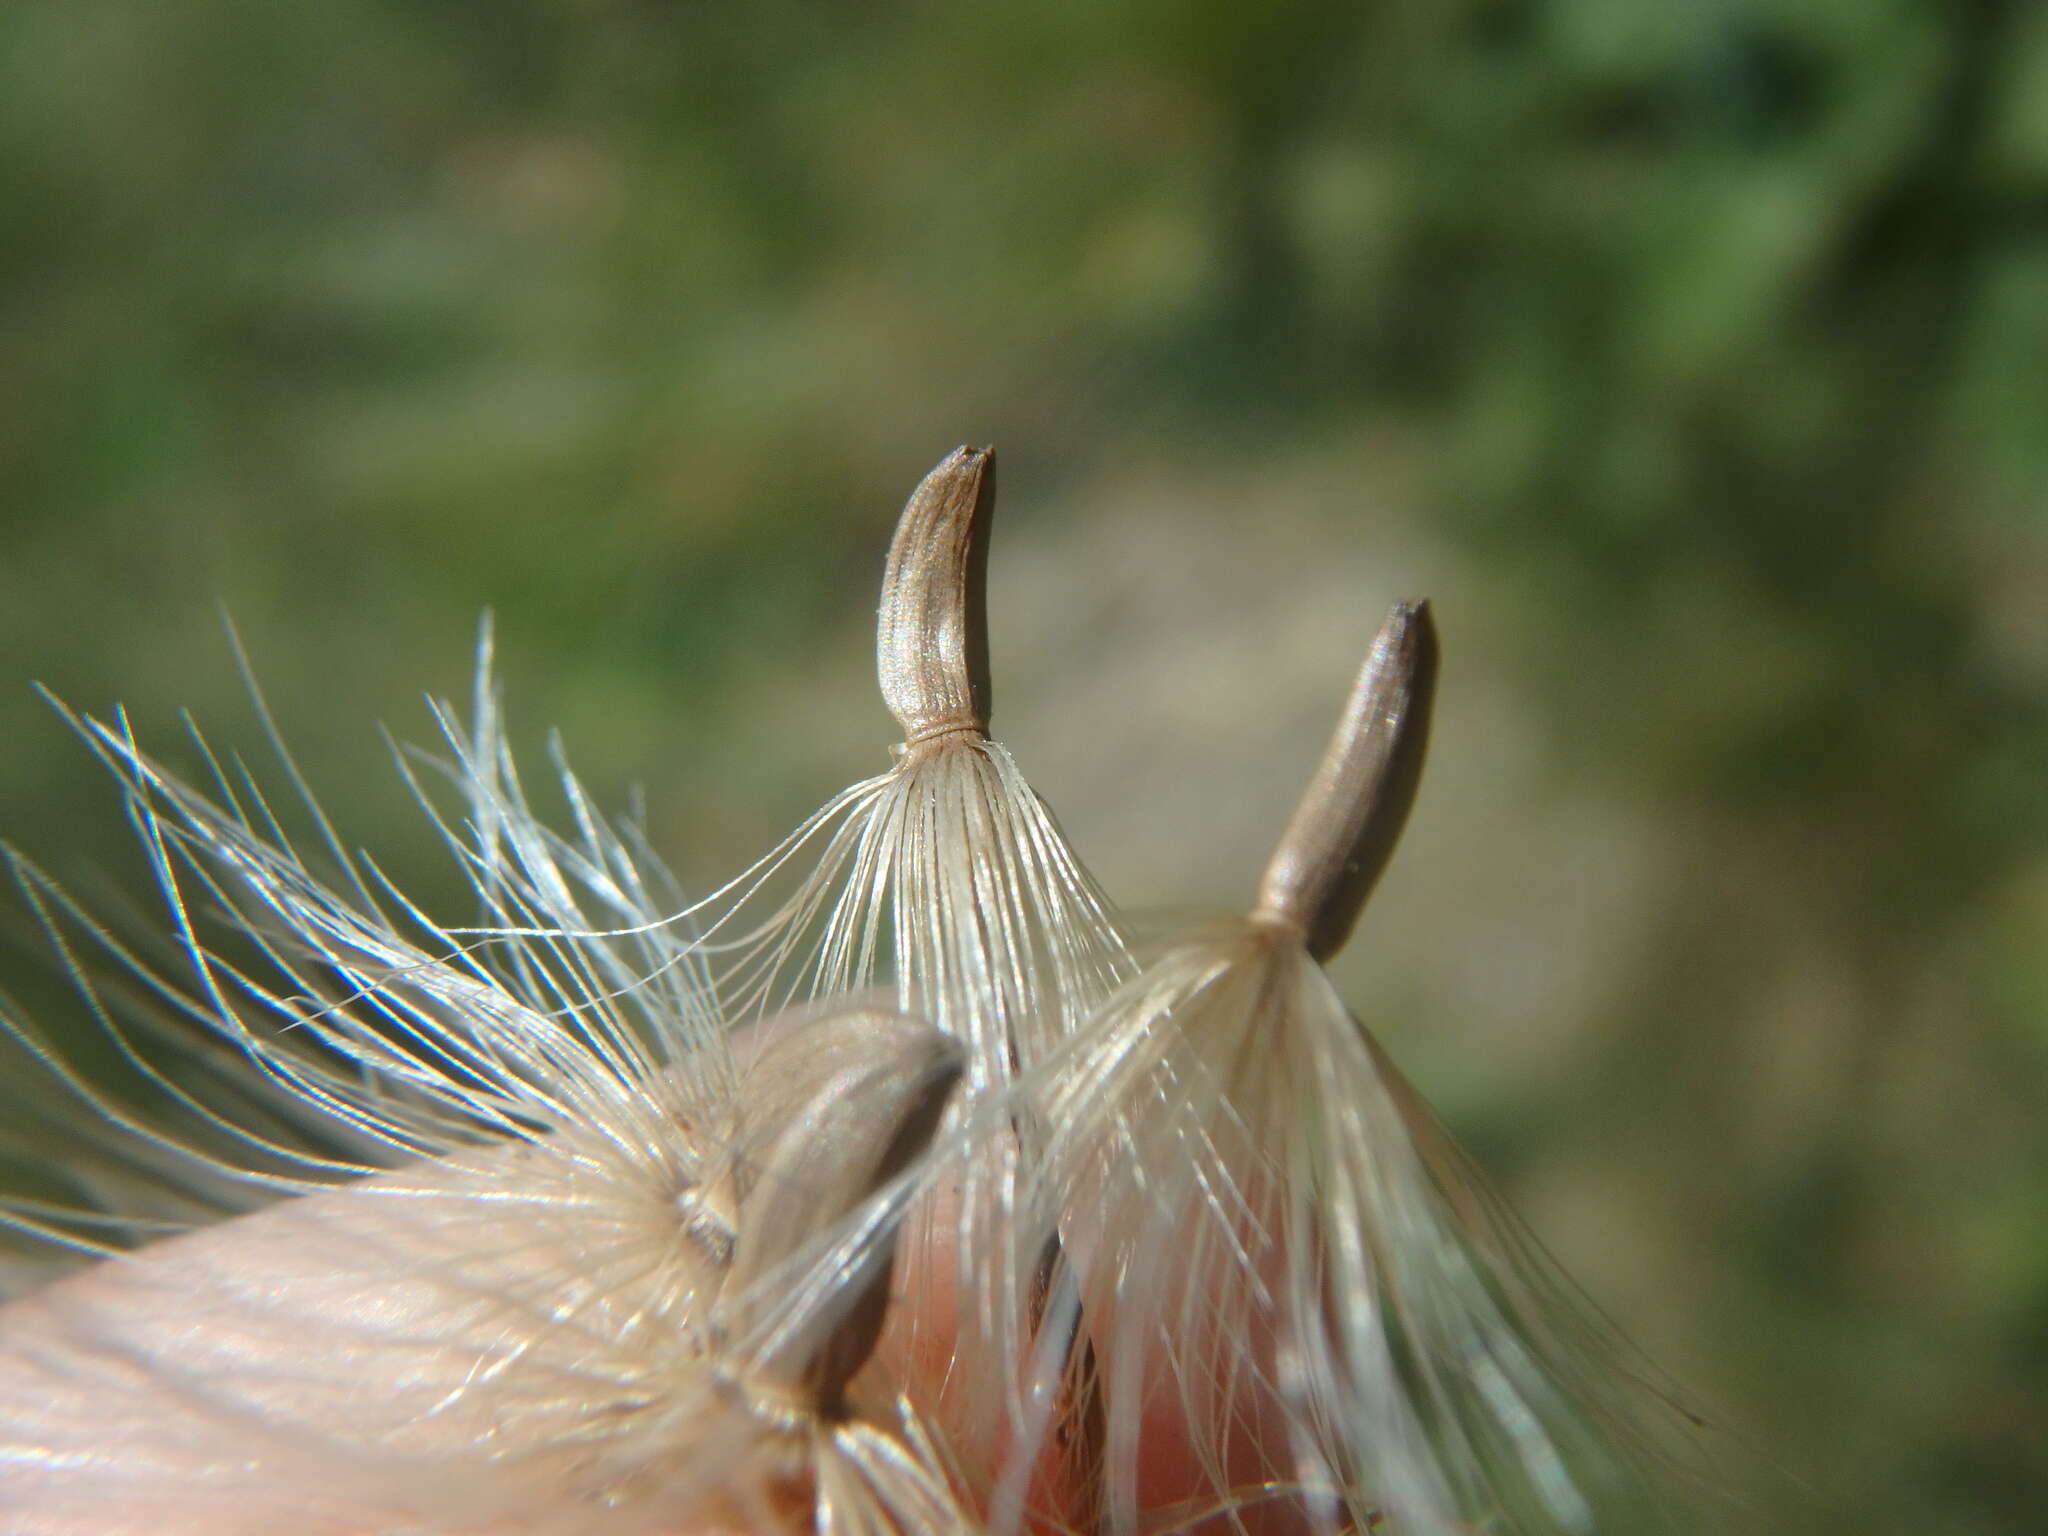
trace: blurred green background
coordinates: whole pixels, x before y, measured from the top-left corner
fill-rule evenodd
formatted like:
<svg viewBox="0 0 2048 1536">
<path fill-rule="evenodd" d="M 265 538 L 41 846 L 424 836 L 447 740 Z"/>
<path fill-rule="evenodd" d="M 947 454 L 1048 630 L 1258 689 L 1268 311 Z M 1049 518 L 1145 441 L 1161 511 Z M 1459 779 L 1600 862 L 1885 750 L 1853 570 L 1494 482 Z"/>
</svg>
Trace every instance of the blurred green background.
<svg viewBox="0 0 2048 1536">
<path fill-rule="evenodd" d="M 1114 895 L 1131 905 L 1238 905 L 1390 599 L 1433 595 L 1448 651 L 1437 753 L 1407 845 L 1339 970 L 1347 994 L 1588 1289 L 1724 1423 L 1729 1465 L 1770 1464 L 1730 1531 L 2032 1533 L 2048 1504 L 2048 8 L 1989 0 L 1409 0 L 1396 4 L 719 5 L 633 0 L 76 0 L 0 6 L 0 813 L 5 836 L 89 892 L 141 881 L 115 797 L 28 681 L 95 710 L 118 700 L 175 762 L 181 706 L 230 744 L 255 738 L 218 615 L 235 617 L 289 739 L 340 825 L 430 902 L 464 911 L 375 730 L 430 739 L 420 695 L 461 693 L 478 612 L 494 609 L 516 739 L 535 757 L 550 726 L 604 801 L 644 785 L 657 847 L 700 889 L 727 875 L 840 784 L 880 769 L 892 733 L 871 682 L 871 614 L 887 530 L 916 477 L 957 441 L 995 441 L 1004 468 L 992 577 L 999 728 Z M 6 987 L 62 1020 L 66 998 L 18 908 L 1 925 Z"/>
</svg>

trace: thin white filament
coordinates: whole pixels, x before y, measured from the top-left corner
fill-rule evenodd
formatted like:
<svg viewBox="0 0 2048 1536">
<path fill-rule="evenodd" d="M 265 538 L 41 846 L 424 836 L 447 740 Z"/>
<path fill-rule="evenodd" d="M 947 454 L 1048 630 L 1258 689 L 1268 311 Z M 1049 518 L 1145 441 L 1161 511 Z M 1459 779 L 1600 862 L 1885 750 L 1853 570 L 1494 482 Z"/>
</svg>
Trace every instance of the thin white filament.
<svg viewBox="0 0 2048 1536">
<path fill-rule="evenodd" d="M 1236 923 L 1168 949 L 1087 1023 L 1076 1045 L 1048 1069 L 1045 1196 L 1064 1230 L 1105 1362 L 1108 1508 L 1113 1529 L 1136 1528 L 1140 1447 L 1167 1401 L 1184 1429 L 1192 1473 L 1216 1501 L 1228 1501 L 1260 1473 L 1321 1493 L 1306 1501 L 1325 1529 L 1384 1527 L 1407 1536 L 1447 1536 L 1479 1529 L 1550 1536 L 1640 1528 L 1645 1476 L 1680 1414 L 1643 1382 L 1640 1362 L 1564 1280 L 1339 1000 L 1320 969 L 1283 934 Z"/>
</svg>

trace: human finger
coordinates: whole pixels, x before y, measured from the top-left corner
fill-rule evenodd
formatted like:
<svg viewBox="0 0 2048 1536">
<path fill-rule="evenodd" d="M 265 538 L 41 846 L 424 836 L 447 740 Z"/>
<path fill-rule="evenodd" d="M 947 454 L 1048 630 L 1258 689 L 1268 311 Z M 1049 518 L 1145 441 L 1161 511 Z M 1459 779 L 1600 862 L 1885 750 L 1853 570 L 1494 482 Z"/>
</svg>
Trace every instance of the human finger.
<svg viewBox="0 0 2048 1536">
<path fill-rule="evenodd" d="M 532 1142 L 495 1146 L 311 1195 L 106 1262 L 0 1310 L 0 1490 L 12 1530 L 106 1536 L 128 1530 L 271 1531 L 282 1507 L 313 1528 L 456 1531 L 659 1530 L 803 1520 L 811 1410 L 838 1412 L 846 1377 L 870 1344 L 894 1221 L 844 1240 L 830 1276 L 807 1274 L 807 1244 L 840 1228 L 929 1136 L 959 1063 L 950 1042 L 898 1014 L 841 1013 L 789 1031 L 758 1054 L 748 1117 L 720 1187 L 644 1227 L 560 1199 L 559 1159 L 584 1152 Z"/>
</svg>

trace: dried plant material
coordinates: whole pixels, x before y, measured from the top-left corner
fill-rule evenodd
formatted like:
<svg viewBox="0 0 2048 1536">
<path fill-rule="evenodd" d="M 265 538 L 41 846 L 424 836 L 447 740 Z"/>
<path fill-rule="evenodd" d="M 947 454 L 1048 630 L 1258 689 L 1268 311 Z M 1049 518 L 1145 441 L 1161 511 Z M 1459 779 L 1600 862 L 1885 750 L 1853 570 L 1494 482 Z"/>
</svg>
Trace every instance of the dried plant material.
<svg viewBox="0 0 2048 1536">
<path fill-rule="evenodd" d="M 961 447 L 935 468 L 915 490 L 900 518 L 885 570 L 877 643 L 878 674 L 885 703 L 902 728 L 906 753 L 952 732 L 985 737 L 992 708 L 986 594 L 988 540 L 994 505 L 995 463 L 993 451 Z"/>
<path fill-rule="evenodd" d="M 998 1419 L 1024 1416 L 1046 1268 L 1056 1234 L 1021 1223 L 1034 1175 L 1037 1133 L 1012 1083 L 1059 1047 L 1131 968 L 1111 907 L 1003 746 L 987 736 L 989 692 L 985 573 L 994 488 L 994 454 L 963 447 L 938 464 L 907 501 L 889 553 L 878 615 L 878 673 L 884 700 L 903 731 L 891 771 L 844 790 L 729 890 L 691 913 L 705 928 L 699 950 L 727 1007 L 740 1016 L 875 991 L 958 1039 L 967 1056 L 943 1233 L 932 1207 L 913 1217 L 914 1229 L 951 1255 L 915 1273 L 947 1291 L 947 1322 L 930 1332 L 919 1296 L 906 1309 L 904 1350 L 948 1353 L 955 1425 L 976 1446 L 989 1444 Z"/>
<path fill-rule="evenodd" d="M 0 1314 L 0 1491 L 62 1531 L 170 1530 L 675 1531 L 1386 1531 L 1418 1536 L 1634 1531 L 1676 1411 L 1488 1187 L 1325 977 L 1400 837 L 1423 765 L 1438 658 L 1426 604 L 1392 613 L 1245 917 L 1182 932 L 1139 967 L 1113 911 L 989 728 L 986 568 L 994 458 L 961 448 L 917 487 L 890 550 L 878 626 L 878 676 L 903 738 L 890 772 L 843 791 L 733 885 L 696 904 L 560 770 L 575 833 L 551 833 L 529 805 L 501 734 L 485 636 L 472 722 L 440 712 L 451 760 L 408 768 L 423 806 L 445 777 L 461 803 L 435 820 L 479 897 L 477 922 L 439 925 L 340 843 L 290 768 L 329 878 L 315 874 L 245 770 L 216 762 L 203 793 L 160 769 L 116 722 L 74 721 L 119 780 L 174 923 L 168 963 L 138 953 L 19 858 L 16 875 L 72 971 L 132 1092 L 110 1092 L 10 1018 L 0 1020 L 183 1200 L 300 1198 L 87 1271 Z M 98 1220 L 19 1204 L 0 1223 L 94 1251 Z"/>
<path fill-rule="evenodd" d="M 1265 871 L 1249 920 L 1297 930 L 1310 957 L 1325 962 L 1342 948 L 1364 904 L 1392 856 L 1414 801 L 1426 752 L 1439 660 L 1435 630 L 1426 603 L 1397 604 L 1376 638 L 1332 740 Z"/>
<path fill-rule="evenodd" d="M 844 1006 L 729 1036 L 686 941 L 659 917 L 675 900 L 660 869 L 597 818 L 564 769 L 577 836 L 552 834 L 529 808 L 502 738 L 484 650 L 473 728 L 443 714 L 464 814 L 442 824 L 494 927 L 526 935 L 471 942 L 429 920 L 342 848 L 307 801 L 341 889 L 311 872 L 246 774 L 217 767 L 213 796 L 187 786 L 144 755 L 121 726 L 76 722 L 122 783 L 178 933 L 178 976 L 146 963 L 20 860 L 16 869 L 105 1031 L 179 1130 L 132 1116 L 10 1019 L 38 1055 L 166 1175 L 301 1197 L 104 1263 L 0 1310 L 0 1500 L 18 1529 L 247 1531 L 394 1528 L 440 1531 L 957 1530 L 971 1525 L 944 1453 L 901 1403 L 858 1404 L 847 1392 L 881 1325 L 896 1232 L 962 1060 L 957 1044 L 902 1013 Z M 175 1013 L 229 1045 L 255 1086 L 190 1089 L 132 1036 L 139 1008 Z M 219 938 L 201 932 L 203 908 L 225 916 Z"/>
<path fill-rule="evenodd" d="M 705 930 L 701 952 L 729 1009 L 741 1016 L 873 988 L 894 989 L 898 1006 L 931 1019 L 967 1049 L 967 1098 L 993 1093 L 1067 1037 L 1072 1025 L 1129 970 L 1123 942 L 1108 903 L 1008 754 L 987 735 L 989 696 L 985 564 L 994 493 L 994 454 L 962 447 L 936 466 L 907 502 L 888 556 L 878 624 L 878 672 L 884 699 L 904 733 L 891 771 L 843 790 L 733 886 L 692 911 Z M 793 893 L 782 893 L 777 879 L 807 856 Z"/>
<path fill-rule="evenodd" d="M 1251 915 L 1169 943 L 1087 1023 L 1081 1041 L 1049 1070 L 1042 1119 L 1051 1129 L 1042 1189 L 1079 1275 L 1080 1320 L 1094 1339 L 1105 1425 L 1104 1500 L 1109 1528 L 1136 1531 L 1168 1509 L 1263 1529 L 1386 1530 L 1411 1536 L 1640 1530 L 1638 1471 L 1653 1457 L 1661 1400 L 1636 1386 L 1641 1366 L 1558 1273 L 1336 994 L 1318 963 L 1341 944 L 1406 819 L 1424 749 L 1437 656 L 1427 607 L 1401 605 L 1380 632 L 1329 750 L 1267 871 Z"/>
<path fill-rule="evenodd" d="M 524 1142 L 313 1195 L 108 1263 L 0 1310 L 0 1502 L 14 1530 L 275 1531 L 285 1510 L 327 1510 L 339 1529 L 672 1531 L 724 1510 L 734 1529 L 961 1529 L 949 1471 L 894 1403 L 857 1409 L 839 1388 L 858 1363 L 900 1199 L 822 1206 L 805 1183 L 791 1182 L 786 1133 L 755 1159 L 751 1191 L 738 1210 L 739 1252 L 758 1224 L 785 1240 L 796 1226 L 775 1209 L 794 1196 L 810 1218 L 748 1283 L 706 1243 L 652 1254 L 646 1232 L 610 1229 L 553 1199 L 548 1148 Z M 821 1019 L 786 1043 L 810 1058 L 838 1056 L 794 1118 L 808 1127 L 852 1093 L 869 1116 L 863 1136 L 834 1139 L 857 1165 L 897 1138 L 891 1101 L 918 1100 L 913 1116 L 953 1067 L 949 1047 L 905 1021 Z M 847 1264 L 871 1267 L 865 1284 L 841 1282 Z M 923 1525 L 926 1510 L 952 1508 L 949 1518 Z"/>
</svg>

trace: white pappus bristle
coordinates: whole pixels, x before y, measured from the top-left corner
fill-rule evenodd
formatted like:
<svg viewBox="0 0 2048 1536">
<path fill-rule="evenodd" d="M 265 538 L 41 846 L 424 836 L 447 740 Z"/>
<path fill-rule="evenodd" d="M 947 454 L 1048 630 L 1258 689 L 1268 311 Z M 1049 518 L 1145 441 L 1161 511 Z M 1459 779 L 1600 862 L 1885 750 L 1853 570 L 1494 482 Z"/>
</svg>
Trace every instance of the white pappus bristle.
<svg viewBox="0 0 2048 1536">
<path fill-rule="evenodd" d="M 960 1071 L 959 1048 L 918 1019 L 843 1005 L 729 1034 L 686 937 L 660 915 L 677 904 L 666 874 L 596 817 L 563 769 L 576 834 L 553 834 L 529 807 L 499 729 L 485 632 L 473 724 L 441 711 L 460 811 L 437 821 L 479 896 L 488 939 L 437 924 L 346 852 L 306 802 L 339 888 L 313 874 L 248 774 L 217 768 L 211 797 L 161 769 L 120 725 L 75 721 L 122 785 L 177 933 L 175 971 L 149 965 L 23 863 L 23 885 L 55 934 L 83 934 L 65 954 L 117 1052 L 179 1105 L 175 1134 L 124 1111 L 16 1019 L 9 1026 L 127 1140 L 144 1169 L 298 1197 L 89 1269 L 0 1310 L 0 1501 L 21 1530 L 122 1531 L 144 1510 L 152 1530 L 259 1531 L 340 1529 L 656 1531 L 716 1510 L 732 1529 L 914 1530 L 968 1527 L 950 1472 L 906 1408 L 885 1396 L 868 1412 L 846 1390 L 879 1329 L 897 1227 L 922 1174 L 916 1165 Z M 97 976 L 109 966 L 147 1007 L 144 1028 L 199 1027 L 226 1044 L 251 1080 L 254 1128 L 160 1072 Z M 16 1227 L 89 1232 L 92 1217 L 28 1212 Z M 352 1156 L 307 1150 L 339 1139 Z"/>
<path fill-rule="evenodd" d="M 905 1306 L 896 1343 L 905 1356 L 942 1348 L 952 1353 L 946 1411 L 956 1433 L 980 1447 L 1034 1419 L 1032 1359 L 1057 1233 L 1031 1206 L 1040 1133 L 1013 1083 L 1057 1050 L 1132 968 L 1116 914 L 1004 746 L 989 737 L 982 565 L 993 504 L 993 454 L 963 447 L 939 464 L 907 502 L 892 544 L 879 612 L 878 667 L 884 700 L 904 732 L 891 771 L 845 789 L 739 880 L 689 912 L 714 989 L 733 1017 L 754 1017 L 836 996 L 881 995 L 959 1040 L 967 1060 L 951 1136 L 940 1150 L 946 1192 L 910 1216 L 925 1263 L 911 1273 L 914 1288 L 933 1282 L 949 1294 L 948 1318 L 933 1339 L 929 1306 Z"/>
<path fill-rule="evenodd" d="M 1164 945 L 1045 1070 L 1041 1118 L 1051 1129 L 1041 1190 L 1079 1277 L 1080 1313 L 1095 1344 L 1104 1427 L 1103 1504 L 1110 1529 L 1135 1530 L 1167 1506 L 1243 1529 L 1385 1530 L 1407 1536 L 1463 1536 L 1473 1530 L 1543 1536 L 1641 1530 L 1655 1507 L 1656 1470 L 1683 1418 L 1629 1349 L 1568 1284 L 1343 1004 L 1318 963 L 1341 945 L 1400 833 L 1420 767 L 1436 660 L 1426 605 L 1399 606 L 1382 631 L 1334 740 L 1273 859 L 1251 914 Z"/>
<path fill-rule="evenodd" d="M 1394 851 L 1421 773 L 1438 655 L 1427 604 L 1396 605 L 1244 916 L 1182 929 L 1144 954 L 1004 747 L 991 739 L 985 579 L 994 455 L 963 447 L 927 475 L 902 512 L 882 588 L 877 673 L 902 737 L 891 770 L 843 790 L 736 880 L 692 901 L 629 827 L 607 823 L 555 753 L 568 830 L 552 831 L 530 802 L 504 737 L 485 626 L 470 710 L 435 706 L 442 744 L 399 763 L 476 899 L 458 922 L 427 913 L 335 833 L 277 738 L 289 800 L 207 750 L 196 788 L 140 749 L 124 718 L 68 717 L 119 784 L 170 922 L 166 946 L 129 940 L 11 852 L 16 878 L 98 1027 L 90 1045 L 59 1049 L 0 998 L 0 1029 L 92 1117 L 74 1186 L 148 1220 L 43 1201 L 0 1204 L 0 1228 L 96 1255 L 123 1249 L 208 1206 L 251 1212 L 113 1257 L 0 1308 L 0 1509 L 25 1533 L 348 1531 L 892 1533 L 1388 1532 L 1390 1536 L 1617 1536 L 1652 1523 L 1685 1418 L 1654 1374 L 1566 1281 L 1337 995 L 1325 972 Z M 3 1149 L 33 1155 L 33 1131 L 0 1132 Z"/>
</svg>

